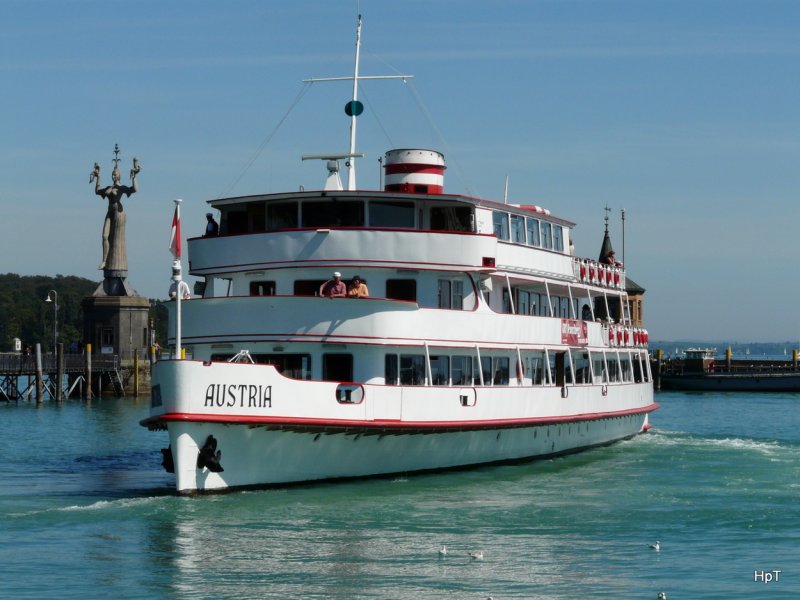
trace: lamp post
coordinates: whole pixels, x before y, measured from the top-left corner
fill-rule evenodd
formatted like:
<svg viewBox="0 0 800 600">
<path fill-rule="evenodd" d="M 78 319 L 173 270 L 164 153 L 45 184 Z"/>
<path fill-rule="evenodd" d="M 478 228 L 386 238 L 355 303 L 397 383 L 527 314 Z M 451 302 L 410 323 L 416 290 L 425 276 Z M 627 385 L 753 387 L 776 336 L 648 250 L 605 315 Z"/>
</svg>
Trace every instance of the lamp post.
<svg viewBox="0 0 800 600">
<path fill-rule="evenodd" d="M 57 348 L 57 340 L 58 336 L 57 331 L 58 306 L 58 293 L 54 290 L 49 290 L 46 300 L 44 301 L 48 303 L 52 302 L 54 309 L 54 316 L 53 329 L 54 341 L 53 352 L 55 355 Z M 53 295 L 53 299 L 51 299 L 51 292 Z"/>
</svg>

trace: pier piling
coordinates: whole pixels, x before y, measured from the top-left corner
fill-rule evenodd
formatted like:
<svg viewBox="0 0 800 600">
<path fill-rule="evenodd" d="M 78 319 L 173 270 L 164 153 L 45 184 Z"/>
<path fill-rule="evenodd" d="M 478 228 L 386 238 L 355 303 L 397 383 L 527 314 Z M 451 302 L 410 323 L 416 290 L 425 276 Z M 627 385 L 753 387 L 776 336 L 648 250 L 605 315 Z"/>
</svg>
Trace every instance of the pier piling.
<svg viewBox="0 0 800 600">
<path fill-rule="evenodd" d="M 86 383 L 85 392 L 85 400 L 92 400 L 92 375 L 91 344 L 87 343 L 85 346 L 85 371 L 84 378 Z"/>
<path fill-rule="evenodd" d="M 65 345 L 61 342 L 56 345 L 56 372 L 55 393 L 55 399 L 57 403 L 61 403 L 63 390 L 62 389 L 64 374 L 64 355 L 63 350 Z"/>
<path fill-rule="evenodd" d="M 40 405 L 43 401 L 43 375 L 42 364 L 41 347 L 40 343 L 35 343 L 35 356 L 36 364 L 35 368 L 36 394 L 36 403 Z"/>
</svg>

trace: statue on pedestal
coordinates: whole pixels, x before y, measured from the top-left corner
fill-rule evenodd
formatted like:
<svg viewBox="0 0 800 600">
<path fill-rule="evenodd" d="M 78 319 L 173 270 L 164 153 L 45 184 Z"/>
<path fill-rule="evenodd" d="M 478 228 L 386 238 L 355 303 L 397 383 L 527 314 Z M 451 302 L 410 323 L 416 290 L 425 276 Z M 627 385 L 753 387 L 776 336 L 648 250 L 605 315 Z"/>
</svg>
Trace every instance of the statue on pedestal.
<svg viewBox="0 0 800 600">
<path fill-rule="evenodd" d="M 90 177 L 90 182 L 96 182 L 95 193 L 108 200 L 108 207 L 104 222 L 102 235 L 103 253 L 102 260 L 98 268 L 104 270 L 105 277 L 125 277 L 127 273 L 127 262 L 125 232 L 126 215 L 121 201 L 124 196 L 130 196 L 138 191 L 136 177 L 141 169 L 137 158 L 133 157 L 133 166 L 130 172 L 131 186 L 125 186 L 120 183 L 121 175 L 119 168 L 119 148 L 117 143 L 114 152 L 114 168 L 112 172 L 112 185 L 105 187 L 101 187 L 100 176 L 100 166 L 96 161 Z"/>
</svg>

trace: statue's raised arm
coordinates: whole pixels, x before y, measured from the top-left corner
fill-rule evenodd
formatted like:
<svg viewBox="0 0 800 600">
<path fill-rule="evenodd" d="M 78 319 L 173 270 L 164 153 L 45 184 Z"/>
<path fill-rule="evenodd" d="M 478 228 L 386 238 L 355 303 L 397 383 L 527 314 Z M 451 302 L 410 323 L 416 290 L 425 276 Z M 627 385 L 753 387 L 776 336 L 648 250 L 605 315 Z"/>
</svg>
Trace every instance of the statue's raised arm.
<svg viewBox="0 0 800 600">
<path fill-rule="evenodd" d="M 132 191 L 128 193 L 128 196 L 138 191 L 138 186 L 136 178 L 141 169 L 140 164 L 137 157 L 133 157 L 133 164 L 132 168 L 130 172 L 131 186 Z"/>
</svg>

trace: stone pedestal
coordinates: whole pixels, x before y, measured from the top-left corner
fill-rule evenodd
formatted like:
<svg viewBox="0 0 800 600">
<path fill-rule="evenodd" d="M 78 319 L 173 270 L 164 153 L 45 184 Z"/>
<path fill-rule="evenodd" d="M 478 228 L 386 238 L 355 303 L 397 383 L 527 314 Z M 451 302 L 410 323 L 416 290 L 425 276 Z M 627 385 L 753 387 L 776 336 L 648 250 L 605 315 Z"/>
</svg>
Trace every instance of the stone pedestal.
<svg viewBox="0 0 800 600">
<path fill-rule="evenodd" d="M 150 339 L 149 316 L 149 299 L 139 296 L 111 296 L 97 295 L 84 298 L 81 303 L 84 316 L 84 327 L 83 338 L 85 343 L 92 343 L 92 354 L 118 355 L 122 366 L 128 367 L 133 365 L 134 352 L 138 351 L 140 361 L 147 361 Z"/>
</svg>

